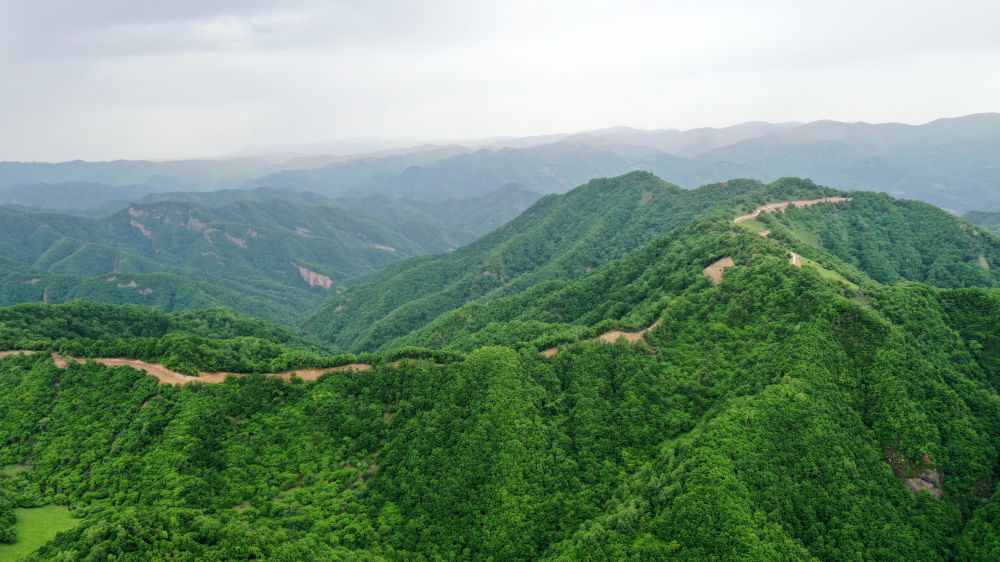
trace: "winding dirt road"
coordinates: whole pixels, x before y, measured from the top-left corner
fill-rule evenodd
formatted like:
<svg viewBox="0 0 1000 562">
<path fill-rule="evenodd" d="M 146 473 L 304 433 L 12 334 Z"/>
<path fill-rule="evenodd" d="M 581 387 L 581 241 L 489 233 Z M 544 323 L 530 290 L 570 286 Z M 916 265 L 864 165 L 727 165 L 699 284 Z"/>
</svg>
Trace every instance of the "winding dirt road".
<svg viewBox="0 0 1000 562">
<path fill-rule="evenodd" d="M 157 378 L 160 384 L 183 384 L 189 382 L 221 383 L 229 376 L 242 377 L 251 375 L 247 373 L 215 372 L 202 372 L 197 376 L 186 375 L 172 370 L 158 363 L 151 363 L 140 360 L 121 358 L 93 358 L 92 360 L 109 367 L 128 366 L 146 373 Z M 326 373 L 344 371 L 366 371 L 373 367 L 368 364 L 354 363 L 347 365 L 323 369 L 302 369 L 276 373 L 269 373 L 265 376 L 274 376 L 290 381 L 293 376 L 297 376 L 306 381 L 316 380 Z M 67 369 L 70 362 L 82 364 L 85 360 L 73 357 L 66 357 L 54 352 L 50 355 L 57 368 Z M 37 352 L 28 350 L 13 350 L 11 351 L 0 351 L 0 359 L 10 355 L 30 355 Z"/>
<path fill-rule="evenodd" d="M 833 203 L 853 200 L 850 198 L 838 197 L 828 197 L 810 200 L 798 200 L 775 203 L 770 204 L 759 207 L 749 214 L 741 216 L 735 218 L 733 222 L 738 223 L 753 219 L 765 212 L 784 211 L 788 206 L 805 207 L 820 203 Z"/>
</svg>

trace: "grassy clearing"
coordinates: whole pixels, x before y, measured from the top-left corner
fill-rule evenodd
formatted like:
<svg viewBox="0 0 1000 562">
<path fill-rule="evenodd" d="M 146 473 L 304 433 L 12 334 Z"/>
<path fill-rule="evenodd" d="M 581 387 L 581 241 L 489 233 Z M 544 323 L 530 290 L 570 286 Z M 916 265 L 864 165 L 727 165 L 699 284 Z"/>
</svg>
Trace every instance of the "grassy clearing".
<svg viewBox="0 0 1000 562">
<path fill-rule="evenodd" d="M 752 219 L 738 223 L 741 227 L 746 229 L 754 233 L 758 233 L 769 229 L 762 223 L 756 219 Z"/>
<path fill-rule="evenodd" d="M 0 472 L 4 476 L 9 477 L 13 477 L 20 473 L 32 469 L 31 465 L 25 464 L 12 464 L 4 466 Z"/>
<path fill-rule="evenodd" d="M 790 236 L 799 241 L 816 248 L 822 248 L 818 238 L 815 232 L 803 226 L 794 223 L 785 226 Z"/>
<path fill-rule="evenodd" d="M 802 257 L 802 265 L 812 267 L 816 269 L 821 277 L 825 279 L 841 282 L 856 290 L 858 286 L 850 281 L 838 272 L 827 269 L 818 263 L 808 258 Z"/>
<path fill-rule="evenodd" d="M 71 517 L 68 508 L 61 506 L 50 505 L 36 508 L 19 508 L 15 510 L 16 521 L 15 525 L 17 540 L 14 544 L 0 544 L 0 560 L 17 560 L 29 554 L 53 538 L 58 533 L 75 527 L 80 521 Z"/>
<path fill-rule="evenodd" d="M 821 276 L 825 279 L 837 281 L 845 284 L 854 289 L 859 288 L 856 284 L 850 281 L 838 272 L 826 268 L 813 260 L 802 257 L 802 265 L 815 268 Z M 790 228 L 789 233 L 798 240 L 814 247 L 819 247 L 818 240 L 812 232 L 805 230 Z M 757 219 L 753 219 L 739 223 L 740 226 L 754 233 L 759 233 L 769 228 Z"/>
</svg>

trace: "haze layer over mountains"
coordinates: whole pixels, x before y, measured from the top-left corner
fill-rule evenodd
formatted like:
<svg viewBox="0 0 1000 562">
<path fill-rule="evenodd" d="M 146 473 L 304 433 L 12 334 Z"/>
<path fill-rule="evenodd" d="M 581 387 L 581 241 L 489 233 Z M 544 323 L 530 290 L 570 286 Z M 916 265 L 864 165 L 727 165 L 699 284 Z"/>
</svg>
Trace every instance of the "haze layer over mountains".
<svg viewBox="0 0 1000 562">
<path fill-rule="evenodd" d="M 248 152 L 255 156 L 230 159 L 156 162 L 139 161 L 40 163 L 0 162 L 0 205 L 90 214 L 109 214 L 155 193 L 265 188 L 306 191 L 329 197 L 361 198 L 376 194 L 427 201 L 481 196 L 513 183 L 539 193 L 560 193 L 596 177 L 608 177 L 643 169 L 685 188 L 739 176 L 769 181 L 786 176 L 807 177 L 819 183 L 850 189 L 881 190 L 895 197 L 921 199 L 956 213 L 1000 210 L 1000 114 L 989 113 L 937 120 L 923 125 L 848 123 L 821 121 L 804 124 L 746 123 L 721 129 L 641 130 L 622 127 L 580 133 L 429 144 L 367 140 Z"/>
</svg>

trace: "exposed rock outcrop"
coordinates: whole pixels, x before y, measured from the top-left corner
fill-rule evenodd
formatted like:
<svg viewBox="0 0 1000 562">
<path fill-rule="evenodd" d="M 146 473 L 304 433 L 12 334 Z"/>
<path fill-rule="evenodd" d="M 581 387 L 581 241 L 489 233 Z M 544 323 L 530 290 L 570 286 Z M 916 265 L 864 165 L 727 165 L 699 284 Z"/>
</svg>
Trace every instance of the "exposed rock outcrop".
<svg viewBox="0 0 1000 562">
<path fill-rule="evenodd" d="M 328 276 L 308 269 L 299 265 L 293 261 L 289 262 L 297 268 L 302 279 L 311 286 L 319 286 L 328 290 L 332 287 L 332 279 Z"/>
<path fill-rule="evenodd" d="M 235 237 L 231 235 L 227 232 L 224 237 L 229 241 L 247 250 L 247 245 L 246 240 L 241 238 Z"/>
<path fill-rule="evenodd" d="M 130 225 L 138 229 L 142 234 L 144 236 L 151 239 L 152 237 L 152 232 L 145 227 L 145 225 L 132 218 L 130 221 Z"/>
</svg>

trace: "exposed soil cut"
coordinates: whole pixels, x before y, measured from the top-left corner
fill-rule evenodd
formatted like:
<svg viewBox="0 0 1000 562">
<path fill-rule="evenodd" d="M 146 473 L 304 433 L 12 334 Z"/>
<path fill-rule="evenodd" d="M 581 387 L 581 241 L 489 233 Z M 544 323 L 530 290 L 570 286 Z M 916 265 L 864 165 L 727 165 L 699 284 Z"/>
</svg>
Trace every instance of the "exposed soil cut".
<svg viewBox="0 0 1000 562">
<path fill-rule="evenodd" d="M 63 369 L 68 368 L 68 363 L 67 359 L 76 363 L 82 363 L 82 361 L 78 359 L 71 357 L 66 358 L 57 353 L 53 352 L 52 354 L 52 358 L 56 366 Z"/>
<path fill-rule="evenodd" d="M 615 343 L 621 338 L 625 338 L 631 345 L 644 339 L 645 334 L 655 328 L 661 323 L 662 319 L 660 319 L 647 328 L 640 331 L 634 332 L 612 331 L 602 334 L 596 338 L 586 341 L 586 343 L 593 343 L 597 342 L 608 343 Z M 553 347 L 540 352 L 544 357 L 550 358 L 559 352 L 559 347 Z"/>
<path fill-rule="evenodd" d="M 789 262 L 791 265 L 801 268 L 802 266 L 802 257 L 795 252 L 791 252 L 791 256 Z"/>
<path fill-rule="evenodd" d="M 714 284 L 718 284 L 722 281 L 723 269 L 730 267 L 735 267 L 735 263 L 731 257 L 727 256 L 710 265 L 703 270 L 703 274 L 711 278 Z"/>
<path fill-rule="evenodd" d="M 978 261 L 981 267 L 982 267 L 987 270 L 991 269 L 990 268 L 988 263 L 986 259 L 982 254 L 978 255 Z"/>
<path fill-rule="evenodd" d="M 7 356 L 14 355 L 31 355 L 37 352 L 30 350 L 12 350 L 10 351 L 0 351 L 0 359 L 1 359 Z"/>
</svg>

